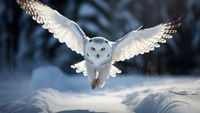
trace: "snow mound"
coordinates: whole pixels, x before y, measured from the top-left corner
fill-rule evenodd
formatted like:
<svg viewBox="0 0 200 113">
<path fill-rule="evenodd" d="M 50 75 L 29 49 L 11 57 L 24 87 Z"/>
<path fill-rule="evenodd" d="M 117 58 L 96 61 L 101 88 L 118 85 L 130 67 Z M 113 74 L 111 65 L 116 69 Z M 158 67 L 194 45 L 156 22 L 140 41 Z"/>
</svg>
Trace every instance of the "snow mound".
<svg viewBox="0 0 200 113">
<path fill-rule="evenodd" d="M 43 67 L 35 69 L 32 73 L 31 85 L 31 89 L 34 90 L 36 90 L 42 88 L 58 88 L 58 90 L 61 86 L 63 82 L 64 84 L 64 80 L 68 78 L 58 67 L 50 66 L 46 66 L 48 67 Z"/>
<path fill-rule="evenodd" d="M 124 104 L 135 113 L 199 113 L 200 111 L 199 104 L 200 106 L 200 95 L 199 91 L 200 91 L 199 85 L 200 87 L 199 80 L 196 82 L 186 83 L 169 85 L 163 84 L 158 86 L 152 85 L 154 86 L 144 86 L 139 88 L 141 89 L 137 89 L 131 94 L 127 94 L 125 98 L 122 102 Z"/>
<path fill-rule="evenodd" d="M 69 76 L 62 72 L 58 67 L 52 66 L 48 66 L 46 67 L 41 67 L 36 69 L 32 72 L 32 76 L 30 85 L 30 89 L 33 91 L 35 91 L 39 89 L 50 88 L 55 89 L 61 91 L 82 91 L 86 89 L 90 89 L 89 84 L 87 78 L 80 74 L 81 75 L 73 75 Z"/>
<path fill-rule="evenodd" d="M 110 96 L 101 94 L 101 95 L 93 93 L 92 94 L 82 93 L 65 92 L 61 92 L 57 90 L 49 88 L 44 88 L 46 89 L 41 89 L 36 92 L 29 95 L 19 100 L 10 103 L 4 104 L 0 104 L 0 113 L 132 113 L 122 104 L 120 104 L 121 98 L 120 98 L 116 96 Z M 116 110 L 117 107 L 117 112 Z"/>
<path fill-rule="evenodd" d="M 82 75 L 74 76 L 68 76 L 62 72 L 59 68 L 52 66 L 48 66 L 35 69 L 32 73 L 32 79 L 24 79 L 20 81 L 14 78 L 11 79 L 16 81 L 12 83 L 10 80 L 4 81 L 0 81 L 0 101 L 0 113 L 68 113 L 199 113 L 200 109 L 200 78 L 194 77 L 168 77 L 170 76 L 162 77 L 132 76 L 117 76 L 117 77 L 108 79 L 105 87 L 92 90 L 88 82 L 88 78 Z M 32 89 L 31 91 L 28 89 Z"/>
</svg>

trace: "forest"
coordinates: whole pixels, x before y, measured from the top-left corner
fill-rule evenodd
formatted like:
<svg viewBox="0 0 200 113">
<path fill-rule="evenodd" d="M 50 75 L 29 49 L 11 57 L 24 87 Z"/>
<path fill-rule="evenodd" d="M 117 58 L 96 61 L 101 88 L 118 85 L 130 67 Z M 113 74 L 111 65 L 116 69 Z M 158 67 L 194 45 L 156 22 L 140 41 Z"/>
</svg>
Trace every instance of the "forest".
<svg viewBox="0 0 200 113">
<path fill-rule="evenodd" d="M 183 19 L 181 21 L 182 25 L 173 36 L 173 38 L 167 40 L 167 43 L 163 44 L 158 48 L 151 52 L 143 55 L 139 55 L 131 59 L 121 62 L 116 63 L 115 65 L 126 74 L 165 75 L 163 74 L 178 75 L 200 75 L 200 0 L 122 0 L 45 0 L 40 0 L 44 3 L 61 13 L 61 14 L 74 21 L 80 26 L 88 37 L 100 36 L 105 37 L 111 41 L 115 41 L 125 35 L 129 32 L 138 28 L 143 25 L 142 29 L 143 29 L 155 26 L 170 19 L 175 16 L 176 17 L 183 15 Z M 31 16 L 27 15 L 14 0 L 0 0 L 0 73 L 4 71 L 13 72 L 19 70 L 26 71 L 30 71 L 39 66 L 52 65 L 58 66 L 63 71 L 68 74 L 72 74 L 76 71 L 70 68 L 71 65 L 80 61 L 84 58 L 83 57 L 70 50 L 64 43 L 59 43 L 48 30 L 43 29 L 41 25 L 32 20 Z"/>
</svg>

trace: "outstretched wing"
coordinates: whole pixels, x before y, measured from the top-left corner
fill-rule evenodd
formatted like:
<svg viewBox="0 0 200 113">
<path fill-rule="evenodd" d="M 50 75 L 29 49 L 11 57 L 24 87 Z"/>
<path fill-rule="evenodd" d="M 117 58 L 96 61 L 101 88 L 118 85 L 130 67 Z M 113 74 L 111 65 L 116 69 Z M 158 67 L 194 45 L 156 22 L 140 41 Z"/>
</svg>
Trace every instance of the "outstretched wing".
<svg viewBox="0 0 200 113">
<path fill-rule="evenodd" d="M 120 39 L 116 41 L 113 45 L 113 58 L 112 63 L 116 62 L 117 61 L 123 61 L 127 59 L 129 59 L 135 56 L 135 55 L 147 53 L 150 51 L 151 51 L 155 50 L 153 49 L 160 46 L 159 43 L 165 43 L 167 38 L 172 38 L 172 34 L 176 33 L 176 28 L 180 27 L 181 24 L 180 21 L 182 17 L 180 17 L 174 21 L 171 21 L 163 23 L 154 27 L 142 30 L 139 30 L 133 31 L 129 33 Z"/>
<path fill-rule="evenodd" d="M 42 3 L 38 0 L 16 0 L 17 3 L 20 4 L 22 9 L 26 10 L 26 13 L 32 16 L 35 21 L 40 24 L 43 24 L 43 28 L 50 30 L 48 31 L 52 33 L 53 33 L 55 38 L 56 38 L 62 43 L 66 43 L 66 45 L 74 51 L 83 55 L 83 45 L 85 40 L 89 40 L 88 39 L 84 33 L 78 25 L 73 21 L 65 17 L 55 10 L 52 9 L 46 5 Z"/>
</svg>

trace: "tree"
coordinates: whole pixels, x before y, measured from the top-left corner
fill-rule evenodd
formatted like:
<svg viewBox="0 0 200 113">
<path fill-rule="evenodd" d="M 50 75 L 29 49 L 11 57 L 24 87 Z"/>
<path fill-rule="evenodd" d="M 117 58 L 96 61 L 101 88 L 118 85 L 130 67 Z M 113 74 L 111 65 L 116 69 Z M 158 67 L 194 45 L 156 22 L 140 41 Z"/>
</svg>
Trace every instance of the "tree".
<svg viewBox="0 0 200 113">
<path fill-rule="evenodd" d="M 178 0 L 174 1 L 170 0 L 167 1 L 163 0 L 156 0 L 152 1 L 146 0 L 117 0 L 119 1 L 111 0 L 107 1 L 103 0 L 73 0 L 59 1 L 59 2 L 52 0 L 40 0 L 44 3 L 57 10 L 62 14 L 72 20 L 78 23 L 83 30 L 89 37 L 102 36 L 107 38 L 112 41 L 115 41 L 131 31 L 137 29 L 141 24 L 145 28 L 151 27 L 159 24 L 170 18 L 175 14 L 178 16 L 184 15 L 181 28 L 178 29 L 178 33 L 174 35 L 173 39 L 169 39 L 166 44 L 161 44 L 160 48 L 147 54 L 137 56 L 132 59 L 122 62 L 117 63 L 117 66 L 125 73 L 132 73 L 161 74 L 165 74 L 169 73 L 176 74 L 200 74 L 200 49 L 200 40 L 199 36 L 200 24 L 199 20 L 200 16 L 198 12 L 200 11 L 199 1 L 191 0 Z M 2 0 L 0 3 L 0 25 L 2 26 L 0 29 L 0 68 L 5 68 L 10 70 L 14 70 L 21 67 L 25 67 L 31 70 L 39 65 L 57 65 L 64 71 L 68 73 L 74 73 L 74 70 L 70 69 L 70 65 L 78 62 L 83 59 L 82 56 L 78 55 L 67 48 L 65 44 L 60 44 L 57 39 L 53 38 L 53 35 L 46 30 L 42 29 L 41 25 L 36 24 L 29 15 L 28 15 L 13 1 Z"/>
</svg>

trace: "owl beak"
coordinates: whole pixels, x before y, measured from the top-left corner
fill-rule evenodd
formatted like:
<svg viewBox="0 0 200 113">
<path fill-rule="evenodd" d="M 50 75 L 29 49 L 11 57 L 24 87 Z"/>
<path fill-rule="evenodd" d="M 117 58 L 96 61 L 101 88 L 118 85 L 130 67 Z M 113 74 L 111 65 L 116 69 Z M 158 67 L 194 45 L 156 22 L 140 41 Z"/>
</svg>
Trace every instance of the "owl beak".
<svg viewBox="0 0 200 113">
<path fill-rule="evenodd" d="M 97 58 L 99 58 L 99 56 L 101 55 L 97 54 Z"/>
</svg>

